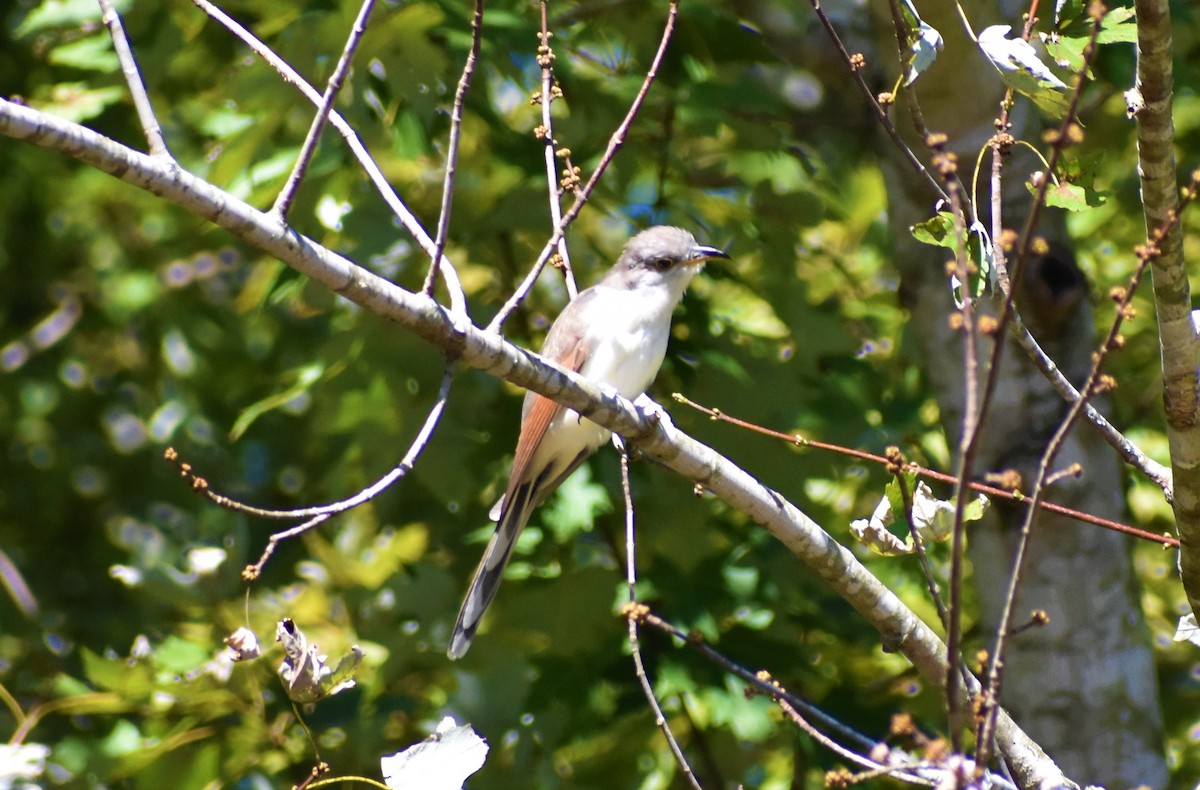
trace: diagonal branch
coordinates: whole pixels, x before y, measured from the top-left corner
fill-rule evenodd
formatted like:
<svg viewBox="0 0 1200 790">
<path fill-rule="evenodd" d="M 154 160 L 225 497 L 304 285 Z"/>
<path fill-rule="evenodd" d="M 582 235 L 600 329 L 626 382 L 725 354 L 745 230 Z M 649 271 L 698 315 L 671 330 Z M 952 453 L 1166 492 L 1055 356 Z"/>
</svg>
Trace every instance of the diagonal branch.
<svg viewBox="0 0 1200 790">
<path fill-rule="evenodd" d="M 119 15 L 111 0 L 99 0 L 104 22 L 108 28 L 137 112 L 147 139 L 151 155 L 168 160 L 173 159 L 165 142 L 160 125 L 155 114 L 135 57 L 129 44 Z"/>
<path fill-rule="evenodd" d="M 354 130 L 340 113 L 331 110 L 328 120 L 342 136 L 373 185 L 405 229 L 432 260 L 436 256 L 450 295 L 452 309 L 465 315 L 467 310 L 466 297 L 455 269 L 448 259 L 438 254 L 435 242 L 401 198 L 397 194 Z M 232 33 L 274 68 L 286 82 L 293 85 L 314 105 L 319 105 L 322 99 L 321 94 L 287 63 L 239 23 L 207 0 L 192 0 L 198 7 Z"/>
<path fill-rule="evenodd" d="M 901 652 L 932 686 L 945 688 L 946 647 L 933 631 L 855 557 L 798 508 L 719 453 L 677 429 L 673 424 L 589 381 L 476 326 L 462 313 L 449 311 L 425 295 L 408 292 L 295 231 L 282 228 L 269 215 L 206 182 L 82 127 L 0 98 L 0 133 L 63 153 L 155 194 L 215 223 L 347 299 L 402 326 L 464 364 L 556 400 L 602 426 L 630 439 L 644 454 L 709 491 L 768 530 L 830 588 L 854 607 L 881 635 L 885 649 Z M 998 715 L 998 742 L 1020 783 L 1028 788 L 1075 787 L 1047 755 L 1005 714 Z M 980 686 L 972 681 L 964 693 L 975 694 Z"/>
<path fill-rule="evenodd" d="M 374 7 L 374 0 L 364 0 L 333 72 L 329 79 L 316 113 L 292 170 L 272 209 L 282 223 L 286 223 L 289 209 L 301 182 L 315 153 L 321 134 L 325 127 L 333 104 L 340 92 L 354 55 L 363 37 L 369 17 Z"/>
</svg>

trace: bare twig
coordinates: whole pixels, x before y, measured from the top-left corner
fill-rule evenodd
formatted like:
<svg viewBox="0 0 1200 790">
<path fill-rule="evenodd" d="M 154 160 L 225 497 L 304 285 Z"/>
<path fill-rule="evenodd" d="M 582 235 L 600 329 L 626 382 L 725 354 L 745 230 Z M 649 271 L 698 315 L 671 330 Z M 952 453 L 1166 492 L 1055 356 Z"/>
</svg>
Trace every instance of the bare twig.
<svg viewBox="0 0 1200 790">
<path fill-rule="evenodd" d="M 400 222 L 427 255 L 433 260 L 436 250 L 435 242 L 393 189 L 384 174 L 347 121 L 335 110 L 330 110 L 329 121 L 342 136 L 376 189 Z M 320 106 L 322 95 L 272 50 L 241 25 L 207 0 L 192 0 L 198 7 L 226 28 L 275 69 L 287 83 L 292 84 L 314 104 Z M 439 270 L 448 287 L 453 312 L 466 316 L 467 301 L 456 271 L 451 263 L 442 255 L 439 259 Z"/>
<path fill-rule="evenodd" d="M 283 188 L 280 192 L 271 211 L 281 223 L 286 224 L 288 211 L 315 151 L 333 105 L 342 87 L 354 55 L 364 35 L 367 22 L 374 5 L 374 0 L 364 0 L 333 72 L 329 80 L 299 155 Z"/>
<path fill-rule="evenodd" d="M 981 764 L 987 764 L 993 751 L 994 717 L 998 704 L 1005 650 L 1017 591 L 1023 574 L 1029 537 L 1038 512 L 1037 505 L 1044 495 L 1043 484 L 1045 474 L 1088 398 L 1095 393 L 1092 388 L 1102 360 L 1120 324 L 1118 318 L 1101 353 L 1094 356 L 1092 370 L 1082 391 L 1083 397 L 1072 404 L 1044 453 L 1037 474 L 1015 551 L 1008 592 L 996 630 L 996 641 L 991 655 L 982 717 L 976 744 L 976 759 Z M 1034 237 L 1051 179 L 1047 176 L 1040 181 L 1018 241 L 1016 262 L 1009 271 L 1009 284 L 995 331 L 997 337 L 1004 331 L 1015 313 L 1015 292 L 1032 249 Z M 1090 39 L 1083 53 L 1083 62 L 1065 115 L 1057 132 L 1050 135 L 1051 149 L 1046 173 L 1052 173 L 1065 148 L 1081 133 L 1075 121 L 1080 99 L 1087 80 L 1087 72 L 1096 52 L 1102 17 L 1096 13 Z M 981 410 L 986 414 L 999 380 L 999 366 L 1004 344 L 997 341 L 993 346 Z"/>
<path fill-rule="evenodd" d="M 945 149 L 946 138 L 942 135 L 933 135 L 926 140 L 933 153 L 935 167 L 945 181 L 953 214 L 957 240 L 954 264 L 960 295 L 959 313 L 952 315 L 962 336 L 963 350 L 963 421 L 956 462 L 954 492 L 955 508 L 951 555 L 947 636 L 947 656 L 946 681 L 950 739 L 952 752 L 962 752 L 962 728 L 957 720 L 959 699 L 957 691 L 961 642 L 963 553 L 965 549 L 965 507 L 980 428 L 985 412 L 979 408 L 976 320 L 968 248 L 967 222 L 961 185 L 956 176 L 957 165 L 955 156 Z"/>
<path fill-rule="evenodd" d="M 541 0 L 540 5 L 541 26 L 537 59 L 541 72 L 540 102 L 542 119 L 541 125 L 536 133 L 543 142 L 549 208 L 553 227 L 558 228 L 562 225 L 560 194 L 577 186 L 578 178 L 577 168 L 570 161 L 570 152 L 568 148 L 560 148 L 554 135 L 553 126 L 552 104 L 555 99 L 561 97 L 561 89 L 554 78 L 553 65 L 555 57 L 550 41 L 553 35 L 548 26 L 548 0 Z M 558 241 L 555 267 L 562 270 L 569 296 L 572 300 L 577 296 L 578 290 L 571 265 L 566 239 L 563 235 Z M 558 176 L 555 160 L 560 157 L 564 159 L 564 170 L 561 182 Z"/>
<path fill-rule="evenodd" d="M 1162 489 L 1167 502 L 1172 502 L 1174 498 L 1173 482 L 1170 468 L 1150 458 L 1112 424 L 1090 403 L 1084 402 L 1084 417 L 1109 445 L 1115 449 L 1125 462 L 1142 473 Z M 1069 405 L 1078 402 L 1082 396 L 1037 342 L 1024 324 L 1019 314 L 1015 311 L 1011 317 L 1010 333 L 1026 353 L 1033 364 L 1046 378 Z"/>
<path fill-rule="evenodd" d="M 577 192 L 575 201 L 567 212 L 539 255 L 532 269 L 514 293 L 488 325 L 487 332 L 499 332 L 503 325 L 524 299 L 562 238 L 566 230 L 583 208 L 599 180 L 619 150 L 655 79 L 673 33 L 678 13 L 678 0 L 672 0 L 658 48 L 641 86 L 623 120 L 611 137 L 604 154 L 584 187 Z"/>
<path fill-rule="evenodd" d="M 109 30 L 120 64 L 138 115 L 148 142 L 150 155 L 173 163 L 175 161 L 170 152 L 163 137 L 160 125 L 155 114 L 137 63 L 124 31 L 119 15 L 110 0 L 98 0 L 102 13 L 103 21 Z"/>
<path fill-rule="evenodd" d="M 881 105 L 862 76 L 861 71 L 865 64 L 865 60 L 861 54 L 852 55 L 847 51 L 836 30 L 825 14 L 819 0 L 810 0 L 815 13 L 845 63 L 858 87 L 886 133 L 903 157 L 935 196 L 948 203 L 949 197 L 938 182 L 907 144 L 903 141 L 885 109 Z"/>
<path fill-rule="evenodd" d="M 472 41 L 456 91 L 452 107 L 442 198 L 435 241 L 435 250 L 431 258 L 431 264 L 424 286 L 424 292 L 432 298 L 447 239 L 453 201 L 454 185 L 462 121 L 462 111 L 481 47 L 484 6 L 483 0 L 475 0 L 474 11 L 471 23 Z"/>
<path fill-rule="evenodd" d="M 648 678 L 641 655 L 638 631 L 638 617 L 627 615 L 628 636 L 637 679 L 655 716 L 655 723 L 662 731 L 674 757 L 689 785 L 697 790 L 702 790 L 691 766 L 677 741 L 663 712 Z M 627 611 L 633 611 L 643 606 L 637 602 L 636 585 L 636 539 L 635 520 L 629 473 L 629 457 L 628 452 L 622 442 L 620 456 L 622 488 L 624 499 L 626 537 L 626 571 L 628 590 Z"/>
<path fill-rule="evenodd" d="M 886 761 L 864 757 L 860 753 L 872 753 L 884 744 L 857 731 L 787 689 L 767 671 L 753 671 L 727 657 L 710 645 L 697 633 L 687 633 L 655 614 L 648 607 L 626 608 L 626 615 L 675 638 L 714 664 L 745 682 L 757 693 L 763 694 L 780 704 L 794 722 L 819 743 L 848 761 L 868 769 L 882 771 L 903 781 L 921 785 L 933 784 L 930 780 L 913 772 L 923 769 L 926 765 L 909 762 L 907 756 L 888 749 Z M 836 733 L 845 741 L 854 744 L 853 749 L 841 744 L 815 727 L 808 719 L 816 720 L 824 727 Z M 1012 787 L 996 776 L 991 774 L 990 779 L 999 782 L 998 787 Z"/>
<path fill-rule="evenodd" d="M 1178 224 L 1182 212 L 1196 196 L 1200 180 L 1194 180 L 1181 201 L 1178 212 L 1172 212 L 1164 225 L 1154 231 L 1146 244 L 1137 247 L 1139 262 L 1127 288 L 1114 289 L 1113 294 L 1117 307 L 1114 319 L 1103 344 L 1093 356 L 1091 368 L 1082 389 L 1083 397 L 1072 405 L 1048 444 L 1039 463 L 1014 553 L 1013 564 L 989 662 L 983 712 L 977 740 L 977 760 L 984 765 L 991 756 L 994 721 L 1002 686 L 1005 654 L 1009 638 L 1014 634 L 1013 623 L 1017 593 L 1023 575 L 1030 537 L 1037 517 L 1038 507 L 1052 473 L 1051 468 L 1069 433 L 1082 413 L 1087 398 L 1111 388 L 1116 383 L 1100 372 L 1109 351 L 1120 346 L 1120 330 L 1124 321 L 1133 317 L 1135 313 L 1131 303 L 1140 281 L 1154 259 L 1161 254 L 1160 244 Z"/>
<path fill-rule="evenodd" d="M 690 400 L 678 392 L 671 396 L 677 401 L 700 411 L 714 420 L 726 423 L 797 446 L 809 447 L 838 453 L 886 467 L 892 463 L 889 458 L 864 451 L 809 439 L 796 434 L 780 432 L 731 416 L 718 409 L 704 406 Z M 1169 535 L 1157 534 L 1115 521 L 1085 513 L 1050 502 L 1042 501 L 1039 506 L 1043 510 L 1070 518 L 1173 548 L 1178 547 L 1178 539 Z M 1027 496 L 1020 492 L 972 481 L 969 485 L 970 490 L 985 494 L 991 497 L 1020 502 L 1027 501 Z M 956 481 L 956 477 L 908 462 L 904 468 L 915 472 L 920 476 L 950 484 Z"/>
<path fill-rule="evenodd" d="M 371 485 L 349 498 L 333 503 L 313 507 L 289 510 L 271 510 L 254 507 L 212 491 L 206 479 L 195 474 L 191 465 L 179 459 L 177 452 L 172 447 L 165 450 L 165 458 L 178 466 L 182 475 L 190 480 L 193 488 L 217 505 L 255 517 L 281 520 L 308 519 L 305 523 L 270 535 L 268 544 L 259 560 L 242 573 L 250 580 L 258 577 L 278 543 L 309 531 L 335 515 L 349 510 L 373 499 L 411 471 L 421 453 L 427 445 L 445 409 L 455 369 L 454 363 L 448 362 L 444 372 L 437 399 L 421 428 L 403 459 L 388 473 Z"/>
</svg>

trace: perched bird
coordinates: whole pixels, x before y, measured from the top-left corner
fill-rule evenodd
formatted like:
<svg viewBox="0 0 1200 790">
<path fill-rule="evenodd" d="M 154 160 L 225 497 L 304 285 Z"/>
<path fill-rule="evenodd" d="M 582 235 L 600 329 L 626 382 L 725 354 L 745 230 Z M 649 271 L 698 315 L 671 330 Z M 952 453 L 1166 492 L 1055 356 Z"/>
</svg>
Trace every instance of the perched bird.
<svg viewBox="0 0 1200 790">
<path fill-rule="evenodd" d="M 673 311 L 701 264 L 712 258 L 729 258 L 719 249 L 698 244 L 692 234 L 678 227 L 658 226 L 638 233 L 630 239 L 616 263 L 596 285 L 582 292 L 567 306 L 551 326 L 540 355 L 595 382 L 608 385 L 627 398 L 638 398 L 656 377 L 665 355 Z M 598 447 L 610 439 L 610 432 L 572 410 L 531 391 L 524 400 L 520 433 L 505 493 L 490 514 L 498 523 L 467 592 L 447 651 L 451 659 L 465 655 L 485 611 L 495 595 L 519 533 L 534 510 Z"/>
</svg>

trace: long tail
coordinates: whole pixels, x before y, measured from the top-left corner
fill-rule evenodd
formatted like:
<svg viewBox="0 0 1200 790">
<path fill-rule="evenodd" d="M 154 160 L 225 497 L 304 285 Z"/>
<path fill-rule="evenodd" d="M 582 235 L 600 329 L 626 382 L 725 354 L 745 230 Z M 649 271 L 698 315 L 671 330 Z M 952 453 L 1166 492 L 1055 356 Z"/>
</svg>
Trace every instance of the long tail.
<svg viewBox="0 0 1200 790">
<path fill-rule="evenodd" d="M 458 659 L 465 654 L 487 608 L 497 593 L 503 574 L 518 536 L 538 502 L 534 494 L 537 480 L 520 483 L 505 499 L 499 521 L 471 583 L 463 603 L 452 635 L 447 653 L 451 659 Z"/>
</svg>

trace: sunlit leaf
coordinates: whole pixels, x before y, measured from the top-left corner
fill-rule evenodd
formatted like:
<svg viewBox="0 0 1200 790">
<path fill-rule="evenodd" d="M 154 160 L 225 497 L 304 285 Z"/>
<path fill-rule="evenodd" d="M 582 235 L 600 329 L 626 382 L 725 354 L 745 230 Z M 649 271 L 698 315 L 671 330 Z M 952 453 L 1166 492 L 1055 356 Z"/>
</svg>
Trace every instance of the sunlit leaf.
<svg viewBox="0 0 1200 790">
<path fill-rule="evenodd" d="M 106 32 L 56 47 L 49 52 L 49 61 L 58 65 L 110 74 L 119 70 L 120 64 L 109 36 Z"/>
<path fill-rule="evenodd" d="M 237 441 L 254 422 L 265 413 L 284 406 L 294 399 L 308 391 L 325 373 L 324 363 L 315 362 L 291 372 L 296 382 L 284 390 L 266 397 L 243 409 L 230 431 L 230 438 Z"/>
<path fill-rule="evenodd" d="M 942 36 L 937 30 L 922 20 L 911 0 L 900 0 L 901 17 L 904 22 L 908 49 L 906 69 L 905 85 L 910 85 L 932 65 L 943 46 Z"/>
<path fill-rule="evenodd" d="M 88 0 L 45 0 L 32 8 L 16 28 L 15 35 L 19 38 L 54 28 L 76 28 L 86 22 L 98 23 L 100 19 L 100 6 Z M 116 0 L 113 4 L 118 12 L 124 14 L 129 10 L 132 0 Z"/>
<path fill-rule="evenodd" d="M 97 116 L 110 106 L 121 102 L 126 96 L 125 88 L 118 86 L 91 88 L 85 83 L 57 83 L 51 90 L 48 98 L 41 98 L 31 104 L 48 113 L 70 121 L 81 122 Z"/>
<path fill-rule="evenodd" d="M 1005 83 L 1018 92 L 1029 97 L 1042 109 L 1055 118 L 1062 117 L 1069 105 L 1063 93 L 1068 88 L 1040 59 L 1036 50 L 1029 42 L 1019 38 L 1008 38 L 1011 27 L 1007 25 L 993 25 L 979 32 L 978 45 L 990 62 L 996 67 Z"/>
<path fill-rule="evenodd" d="M 419 788 L 426 790 L 461 790 L 466 779 L 483 767 L 489 748 L 488 742 L 479 735 L 470 724 L 458 725 L 452 717 L 445 717 L 439 724 L 436 732 L 421 742 L 381 759 L 381 769 L 387 787 L 396 790 Z"/>
</svg>

